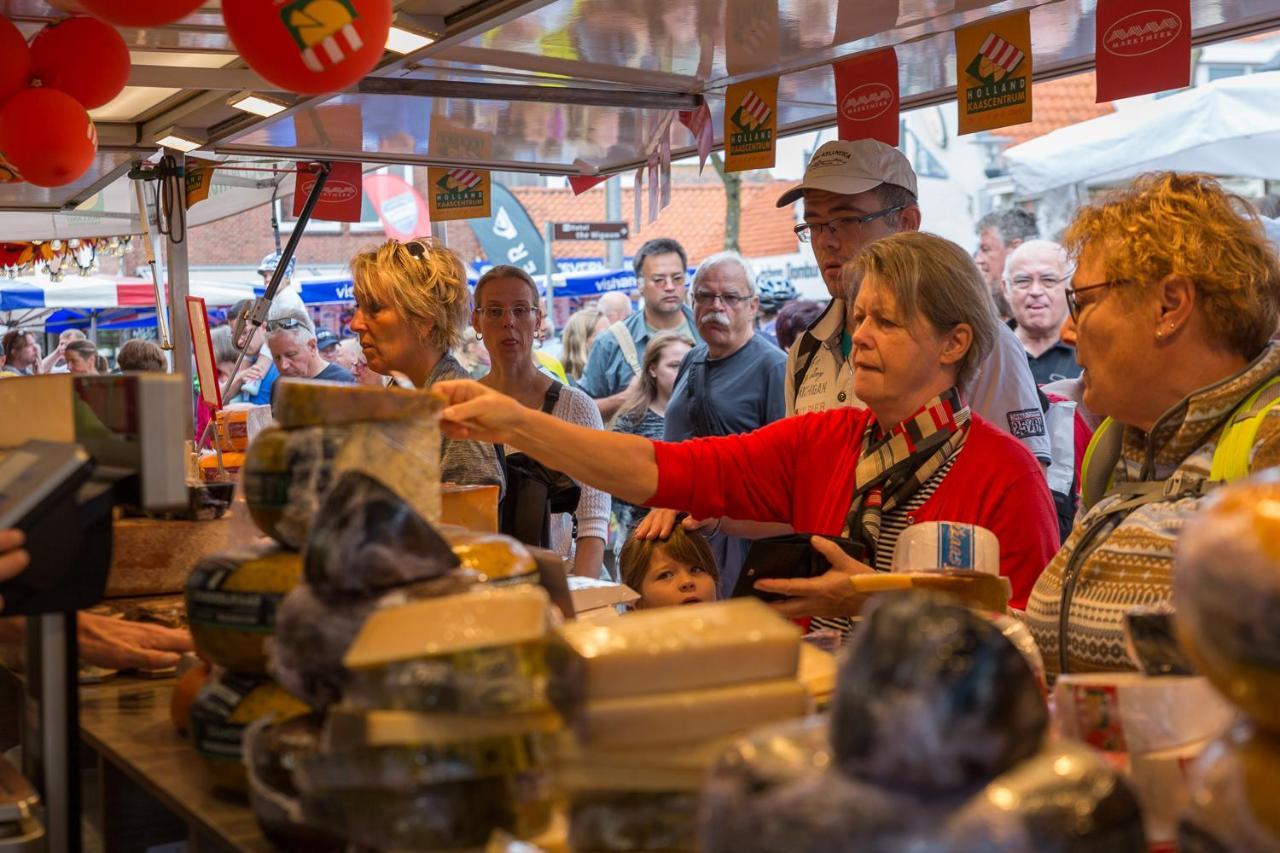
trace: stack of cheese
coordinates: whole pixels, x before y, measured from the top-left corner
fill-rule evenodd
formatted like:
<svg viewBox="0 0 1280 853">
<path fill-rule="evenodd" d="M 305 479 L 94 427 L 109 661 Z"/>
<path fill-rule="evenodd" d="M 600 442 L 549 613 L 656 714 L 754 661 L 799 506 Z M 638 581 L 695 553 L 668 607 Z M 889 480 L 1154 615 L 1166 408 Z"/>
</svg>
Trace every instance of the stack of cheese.
<svg viewBox="0 0 1280 853">
<path fill-rule="evenodd" d="M 552 697 L 570 724 L 574 735 L 561 737 L 558 780 L 570 799 L 570 833 L 573 849 L 608 850 L 693 850 L 699 787 L 708 768 L 736 735 L 760 725 L 803 715 L 810 709 L 809 695 L 797 677 L 802 632 L 755 598 L 721 602 L 643 611 L 604 623 L 570 623 L 559 629 L 552 647 Z"/>
<path fill-rule="evenodd" d="M 452 849 L 484 845 L 497 829 L 525 839 L 544 831 L 552 817 L 553 793 L 551 760 L 559 719 L 547 701 L 547 638 L 552 612 L 545 591 L 528 584 L 505 587 L 481 586 L 474 591 L 383 608 L 370 615 L 343 659 L 350 677 L 341 704 L 329 709 L 319 753 L 301 761 L 294 775 L 307 818 L 356 844 L 378 849 Z"/>
<path fill-rule="evenodd" d="M 268 712 L 285 719 L 305 712 L 307 708 L 268 678 L 265 645 L 274 628 L 276 608 L 285 595 L 299 584 L 302 574 L 302 555 L 287 551 L 272 543 L 244 548 L 207 556 L 197 563 L 186 584 L 186 606 L 190 629 L 199 654 L 216 667 L 211 679 L 199 691 L 189 711 L 188 729 L 195 748 L 205 761 L 216 787 L 242 793 L 246 786 L 240 742 L 246 726 Z"/>
<path fill-rule="evenodd" d="M 235 480 L 244 465 L 246 450 L 259 433 L 270 426 L 272 418 L 271 408 L 265 405 L 233 404 L 225 407 L 217 412 L 214 419 L 214 440 L 217 444 L 217 451 L 210 449 L 204 451 L 198 461 L 201 479 L 207 482 L 220 480 L 224 477 Z"/>
</svg>

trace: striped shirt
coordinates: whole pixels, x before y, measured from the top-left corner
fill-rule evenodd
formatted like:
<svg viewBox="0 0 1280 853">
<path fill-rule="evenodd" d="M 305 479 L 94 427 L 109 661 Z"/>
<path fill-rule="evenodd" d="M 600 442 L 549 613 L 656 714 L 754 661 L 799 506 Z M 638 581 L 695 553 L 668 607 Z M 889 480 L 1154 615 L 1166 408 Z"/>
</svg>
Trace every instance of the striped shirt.
<svg viewBox="0 0 1280 853">
<path fill-rule="evenodd" d="M 910 496 L 906 502 L 883 515 L 881 525 L 881 534 L 877 542 L 873 568 L 879 571 L 890 571 L 896 542 L 903 531 L 913 522 L 913 514 L 932 497 L 951 469 L 956 459 L 963 451 L 963 446 Z M 854 625 L 847 617 L 814 617 L 810 623 L 810 631 L 827 629 L 840 630 L 847 635 Z"/>
</svg>

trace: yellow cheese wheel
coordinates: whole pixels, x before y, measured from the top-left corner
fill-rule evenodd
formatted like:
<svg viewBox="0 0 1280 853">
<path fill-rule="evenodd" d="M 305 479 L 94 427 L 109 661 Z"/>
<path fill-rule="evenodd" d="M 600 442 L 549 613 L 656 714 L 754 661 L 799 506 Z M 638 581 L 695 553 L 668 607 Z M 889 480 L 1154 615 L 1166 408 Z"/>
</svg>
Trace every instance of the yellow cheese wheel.
<svg viewBox="0 0 1280 853">
<path fill-rule="evenodd" d="M 242 758 L 242 739 L 245 728 L 258 719 L 272 714 L 278 723 L 302 715 L 311 710 L 272 681 L 261 677 L 225 673 L 201 687 L 190 710 L 189 721 L 190 736 L 197 752 L 204 761 L 215 787 L 238 793 L 247 792 L 247 780 Z"/>
</svg>

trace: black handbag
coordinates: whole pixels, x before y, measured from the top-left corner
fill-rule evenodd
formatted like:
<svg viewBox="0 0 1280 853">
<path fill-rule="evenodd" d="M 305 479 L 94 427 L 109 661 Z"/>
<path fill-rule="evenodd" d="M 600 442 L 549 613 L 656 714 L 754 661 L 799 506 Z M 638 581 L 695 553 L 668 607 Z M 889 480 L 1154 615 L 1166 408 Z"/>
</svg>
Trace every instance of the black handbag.
<svg viewBox="0 0 1280 853">
<path fill-rule="evenodd" d="M 518 452 L 506 453 L 498 446 L 506 479 L 506 490 L 499 508 L 499 528 L 501 532 L 529 545 L 544 548 L 550 548 L 550 516 L 556 513 L 575 513 L 581 496 L 581 490 L 577 483 L 562 472 L 549 468 L 526 454 Z M 563 386 L 554 380 L 545 396 L 542 411 L 551 414 Z"/>
</svg>

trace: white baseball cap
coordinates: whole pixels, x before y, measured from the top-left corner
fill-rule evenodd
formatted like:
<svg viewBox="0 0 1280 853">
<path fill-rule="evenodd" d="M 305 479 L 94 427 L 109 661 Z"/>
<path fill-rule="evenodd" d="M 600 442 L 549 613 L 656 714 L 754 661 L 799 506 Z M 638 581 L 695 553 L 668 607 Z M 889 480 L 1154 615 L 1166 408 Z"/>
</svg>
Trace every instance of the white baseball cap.
<svg viewBox="0 0 1280 853">
<path fill-rule="evenodd" d="M 784 207 L 798 200 L 806 189 L 821 190 L 843 195 L 852 195 L 868 191 L 886 183 L 902 187 L 918 195 L 916 176 L 909 162 L 900 150 L 877 140 L 865 139 L 856 141 L 834 141 L 823 144 L 815 153 L 807 166 L 801 183 L 785 192 L 777 201 L 777 207 Z"/>
</svg>

